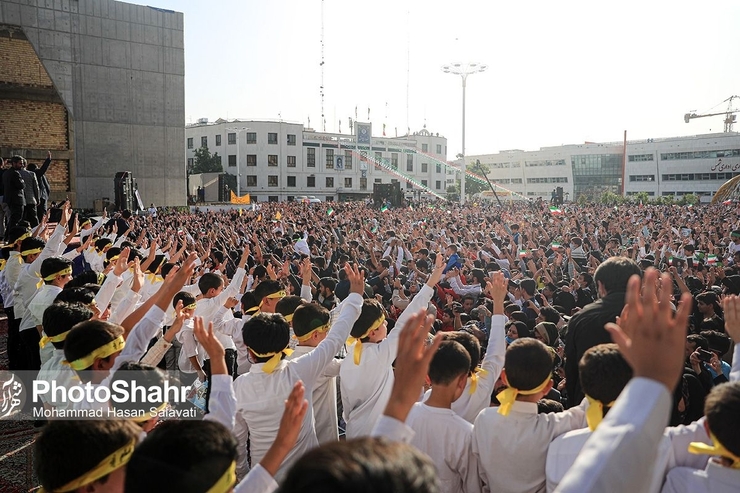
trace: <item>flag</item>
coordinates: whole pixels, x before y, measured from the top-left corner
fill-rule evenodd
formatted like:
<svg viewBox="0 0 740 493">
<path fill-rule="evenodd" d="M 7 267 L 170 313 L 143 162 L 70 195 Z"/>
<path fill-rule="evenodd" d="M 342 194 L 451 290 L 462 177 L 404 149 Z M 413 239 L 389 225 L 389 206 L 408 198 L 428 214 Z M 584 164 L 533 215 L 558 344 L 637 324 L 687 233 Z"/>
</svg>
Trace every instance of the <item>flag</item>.
<svg viewBox="0 0 740 493">
<path fill-rule="evenodd" d="M 257 221 L 261 221 L 262 219 L 262 214 L 260 213 L 257 217 Z"/>
<path fill-rule="evenodd" d="M 558 242 L 553 242 L 551 246 L 552 251 L 553 250 L 557 250 L 561 249 L 561 244 L 557 243 Z"/>
<path fill-rule="evenodd" d="M 384 204 L 381 208 L 380 211 L 383 212 L 387 211 L 388 209 L 387 205 Z"/>
<path fill-rule="evenodd" d="M 334 210 L 331 206 L 330 206 L 327 211 L 327 215 L 329 216 L 333 215 L 335 211 Z"/>
<path fill-rule="evenodd" d="M 520 249 L 519 252 L 519 257 L 521 258 L 525 258 L 527 256 L 527 252 L 526 249 Z"/>
<path fill-rule="evenodd" d="M 378 226 L 376 225 L 372 227 L 371 230 L 372 233 L 377 233 L 378 229 Z"/>
<path fill-rule="evenodd" d="M 414 210 L 412 205 L 409 205 L 409 208 L 412 212 Z"/>
<path fill-rule="evenodd" d="M 386 125 L 387 124 L 383 123 L 383 130 L 382 135 L 385 136 L 386 136 Z"/>
<path fill-rule="evenodd" d="M 241 197 L 235 194 L 233 190 L 231 191 L 230 192 L 230 202 L 233 204 L 249 204 L 250 202 L 250 196 L 248 193 Z"/>
<path fill-rule="evenodd" d="M 282 219 L 282 215 L 280 211 L 278 211 L 275 215 L 275 220 L 277 220 L 278 221 Z"/>
<path fill-rule="evenodd" d="M 239 208 L 239 216 L 242 217 L 243 213 L 243 212 L 242 208 Z"/>
<path fill-rule="evenodd" d="M 550 206 L 549 209 L 550 213 L 554 215 L 563 215 L 563 214 L 562 210 L 555 206 Z"/>
<path fill-rule="evenodd" d="M 668 260 L 668 264 L 671 265 L 673 265 L 674 257 L 672 256 L 670 256 Z"/>
<path fill-rule="evenodd" d="M 723 205 L 731 205 L 733 202 L 732 198 L 727 200 L 722 202 Z"/>
<path fill-rule="evenodd" d="M 706 260 L 708 264 L 716 264 L 717 262 L 717 256 L 713 254 L 711 254 L 707 256 L 707 260 Z"/>
</svg>

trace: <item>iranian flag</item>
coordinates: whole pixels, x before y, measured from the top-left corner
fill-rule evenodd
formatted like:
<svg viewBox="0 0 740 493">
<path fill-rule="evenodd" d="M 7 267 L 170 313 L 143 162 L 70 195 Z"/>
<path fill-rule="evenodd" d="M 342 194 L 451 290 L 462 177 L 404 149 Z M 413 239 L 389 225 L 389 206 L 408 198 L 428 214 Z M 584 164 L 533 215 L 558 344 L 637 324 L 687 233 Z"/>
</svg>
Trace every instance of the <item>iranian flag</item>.
<svg viewBox="0 0 740 493">
<path fill-rule="evenodd" d="M 519 257 L 521 258 L 525 258 L 527 255 L 527 251 L 524 249 L 520 249 L 519 252 Z"/>
<path fill-rule="evenodd" d="M 335 211 L 334 210 L 331 206 L 330 206 L 327 211 L 327 215 L 329 216 L 333 215 Z"/>
<path fill-rule="evenodd" d="M 387 205 L 384 204 L 381 208 L 380 211 L 383 212 L 387 211 L 388 209 Z"/>
<path fill-rule="evenodd" d="M 554 250 L 560 250 L 562 247 L 561 243 L 553 242 L 551 246 L 551 249 Z"/>
<path fill-rule="evenodd" d="M 721 203 L 723 203 L 723 205 L 730 205 L 734 202 L 733 201 L 732 199 L 729 199 L 727 200 Z"/>
<path fill-rule="evenodd" d="M 713 254 L 709 254 L 706 259 L 707 263 L 708 264 L 712 265 L 717 263 L 717 256 Z"/>
<path fill-rule="evenodd" d="M 563 213 L 561 209 L 555 206 L 550 206 L 549 209 L 550 213 L 554 215 L 563 215 Z"/>
</svg>

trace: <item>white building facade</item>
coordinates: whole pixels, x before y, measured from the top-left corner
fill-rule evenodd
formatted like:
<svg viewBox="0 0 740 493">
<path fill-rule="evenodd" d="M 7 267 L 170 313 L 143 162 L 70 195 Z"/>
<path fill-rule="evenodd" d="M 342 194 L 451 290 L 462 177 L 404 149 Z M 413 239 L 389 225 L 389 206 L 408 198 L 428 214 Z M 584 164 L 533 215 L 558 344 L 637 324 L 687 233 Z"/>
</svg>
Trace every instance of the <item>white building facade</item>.
<svg viewBox="0 0 740 493">
<path fill-rule="evenodd" d="M 448 186 L 455 182 L 456 173 L 446 164 L 447 142 L 446 137 L 424 130 L 402 137 L 372 137 L 368 146 L 359 144 L 356 135 L 348 134 L 317 132 L 298 123 L 248 120 L 218 120 L 212 123 L 200 119 L 197 124 L 187 125 L 185 131 L 187 164 L 192 166 L 196 149 L 205 145 L 212 154 L 216 153 L 220 156 L 224 172 L 237 176 L 238 189 L 234 191 L 241 195 L 247 193 L 256 201 L 288 201 L 300 196 L 314 196 L 323 201 L 356 200 L 368 197 L 373 194 L 373 184 L 398 182 L 407 197 L 434 196 L 421 187 L 428 187 L 431 192 L 444 196 Z M 192 196 L 196 190 L 188 190 Z"/>
</svg>

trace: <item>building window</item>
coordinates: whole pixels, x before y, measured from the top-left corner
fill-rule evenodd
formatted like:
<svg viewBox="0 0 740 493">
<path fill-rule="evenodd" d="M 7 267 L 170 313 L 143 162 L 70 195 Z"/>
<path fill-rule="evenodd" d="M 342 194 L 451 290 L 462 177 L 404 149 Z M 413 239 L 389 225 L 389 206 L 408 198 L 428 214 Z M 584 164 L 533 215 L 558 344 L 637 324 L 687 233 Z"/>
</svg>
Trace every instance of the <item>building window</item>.
<svg viewBox="0 0 740 493">
<path fill-rule="evenodd" d="M 306 162 L 307 167 L 315 167 L 316 163 L 316 159 L 315 148 L 307 148 L 307 164 Z"/>
<path fill-rule="evenodd" d="M 374 181 L 374 183 L 382 183 L 382 179 L 380 178 L 375 178 Z"/>
<path fill-rule="evenodd" d="M 409 190 L 407 189 L 412 189 L 413 186 L 411 182 L 407 181 L 406 182 L 406 189 Z"/>
<path fill-rule="evenodd" d="M 352 168 L 352 151 L 345 151 L 345 169 L 347 170 L 351 170 Z"/>
<path fill-rule="evenodd" d="M 375 161 L 378 162 L 382 162 L 382 152 L 377 152 L 377 151 L 374 153 L 375 157 Z"/>
<path fill-rule="evenodd" d="M 311 187 L 312 188 L 316 186 L 315 183 L 315 177 L 313 176 L 308 176 L 307 179 L 307 187 Z"/>
<path fill-rule="evenodd" d="M 440 180 L 436 180 L 435 183 L 435 187 L 437 190 L 441 189 L 441 182 Z"/>
<path fill-rule="evenodd" d="M 291 155 L 287 156 L 287 167 L 296 167 L 296 156 L 289 156 Z"/>
<path fill-rule="evenodd" d="M 344 188 L 352 188 L 352 178 L 350 177 L 345 177 L 344 180 Z"/>
<path fill-rule="evenodd" d="M 325 201 L 328 202 L 334 202 L 334 196 L 325 196 Z"/>
<path fill-rule="evenodd" d="M 423 145 L 422 143 L 422 152 L 428 152 L 428 144 L 424 143 Z"/>
<path fill-rule="evenodd" d="M 360 177 L 360 190 L 367 190 L 367 178 L 365 177 Z"/>
<path fill-rule="evenodd" d="M 187 148 L 189 149 L 193 149 L 193 138 L 188 138 L 187 141 Z"/>
<path fill-rule="evenodd" d="M 194 158 L 188 158 L 187 160 L 187 164 L 188 168 L 192 168 L 194 165 Z"/>
<path fill-rule="evenodd" d="M 439 163 L 435 163 L 435 172 L 439 174 L 440 173 L 442 172 L 441 168 L 441 164 Z"/>
<path fill-rule="evenodd" d="M 653 161 L 654 158 L 653 154 L 641 154 L 639 155 L 629 155 L 628 157 L 628 161 L 631 162 L 636 162 Z"/>
<path fill-rule="evenodd" d="M 427 173 L 428 171 L 428 164 L 426 163 L 422 163 L 421 166 L 421 172 L 423 173 Z"/>
<path fill-rule="evenodd" d="M 391 156 L 391 164 L 392 168 L 397 170 L 398 168 L 398 154 L 396 153 L 392 153 Z"/>
<path fill-rule="evenodd" d="M 296 176 L 287 176 L 287 187 L 296 187 Z"/>
<path fill-rule="evenodd" d="M 268 166 L 278 166 L 278 156 L 276 155 L 268 155 Z"/>
<path fill-rule="evenodd" d="M 237 164 L 237 156 L 235 155 L 228 155 L 228 166 L 231 167 L 235 167 Z"/>
<path fill-rule="evenodd" d="M 334 150 L 332 149 L 326 149 L 326 169 L 334 169 Z"/>
<path fill-rule="evenodd" d="M 441 154 L 442 152 L 442 146 L 441 144 L 437 144 L 436 147 L 436 152 L 437 154 Z"/>
<path fill-rule="evenodd" d="M 207 136 L 202 136 L 201 139 L 201 147 L 208 147 L 208 145 L 207 140 L 208 142 Z"/>
<path fill-rule="evenodd" d="M 253 154 L 248 154 L 247 156 L 246 165 L 249 166 L 256 166 L 257 164 L 257 156 Z"/>
<path fill-rule="evenodd" d="M 246 135 L 246 143 L 249 144 L 256 144 L 257 141 L 256 132 L 247 132 Z"/>
<path fill-rule="evenodd" d="M 277 137 L 277 133 L 268 133 L 268 144 L 277 144 L 278 142 Z"/>
<path fill-rule="evenodd" d="M 271 187 L 277 187 L 278 185 L 278 176 L 276 175 L 268 175 L 268 186 Z"/>
<path fill-rule="evenodd" d="M 413 156 L 412 154 L 408 154 L 407 157 L 407 161 L 406 168 L 407 172 L 413 172 Z"/>
<path fill-rule="evenodd" d="M 334 178 L 332 177 L 326 177 L 326 179 L 325 183 L 327 188 L 333 188 L 334 186 Z"/>
<path fill-rule="evenodd" d="M 257 175 L 247 175 L 246 178 L 246 182 L 248 187 L 256 187 L 257 185 Z"/>
<path fill-rule="evenodd" d="M 218 133 L 215 137 L 216 142 L 215 145 L 217 146 L 221 146 L 221 135 L 219 134 Z"/>
<path fill-rule="evenodd" d="M 427 180 L 421 180 L 421 182 L 422 186 L 427 187 Z"/>
<path fill-rule="evenodd" d="M 287 145 L 291 146 L 295 146 L 296 144 L 296 135 L 294 134 L 287 134 Z"/>
<path fill-rule="evenodd" d="M 235 145 L 237 142 L 237 138 L 236 133 L 228 133 L 227 136 L 227 141 L 229 145 Z"/>
<path fill-rule="evenodd" d="M 655 180 L 655 176 L 653 175 L 630 175 L 629 177 L 629 181 L 632 182 L 651 182 Z"/>
</svg>

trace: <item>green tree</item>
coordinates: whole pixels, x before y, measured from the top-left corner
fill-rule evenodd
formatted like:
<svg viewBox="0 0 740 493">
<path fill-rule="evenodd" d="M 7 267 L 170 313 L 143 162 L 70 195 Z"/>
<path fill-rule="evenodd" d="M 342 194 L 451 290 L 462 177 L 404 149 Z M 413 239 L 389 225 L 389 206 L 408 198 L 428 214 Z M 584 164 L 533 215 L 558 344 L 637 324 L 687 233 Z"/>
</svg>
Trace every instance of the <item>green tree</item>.
<svg viewBox="0 0 740 493">
<path fill-rule="evenodd" d="M 481 182 L 471 177 L 466 175 L 465 187 L 466 195 L 471 196 L 480 192 L 490 190 L 490 188 L 485 181 Z M 487 174 L 491 172 L 488 166 L 481 164 L 478 160 L 477 162 L 468 164 L 466 169 L 483 177 L 484 172 Z"/>
<path fill-rule="evenodd" d="M 678 202 L 679 205 L 695 205 L 700 202 L 698 201 L 700 200 L 698 196 L 694 194 L 686 194 L 681 197 Z"/>
<path fill-rule="evenodd" d="M 188 170 L 188 174 L 195 174 L 215 172 L 223 172 L 223 168 L 221 162 L 221 157 L 216 153 L 211 155 L 207 146 L 203 146 L 196 150 L 193 165 Z"/>
<path fill-rule="evenodd" d="M 457 183 L 456 184 L 450 185 L 448 187 L 446 191 L 447 193 L 447 200 L 455 202 L 459 201 L 459 189 Z"/>
<path fill-rule="evenodd" d="M 577 201 L 576 201 L 579 206 L 585 206 L 589 204 L 589 199 L 588 195 L 584 194 L 580 194 L 578 197 Z"/>
<path fill-rule="evenodd" d="M 632 197 L 633 202 L 637 204 L 641 202 L 644 204 L 647 204 L 651 201 L 647 192 L 643 191 L 638 193 L 633 196 Z"/>
</svg>

